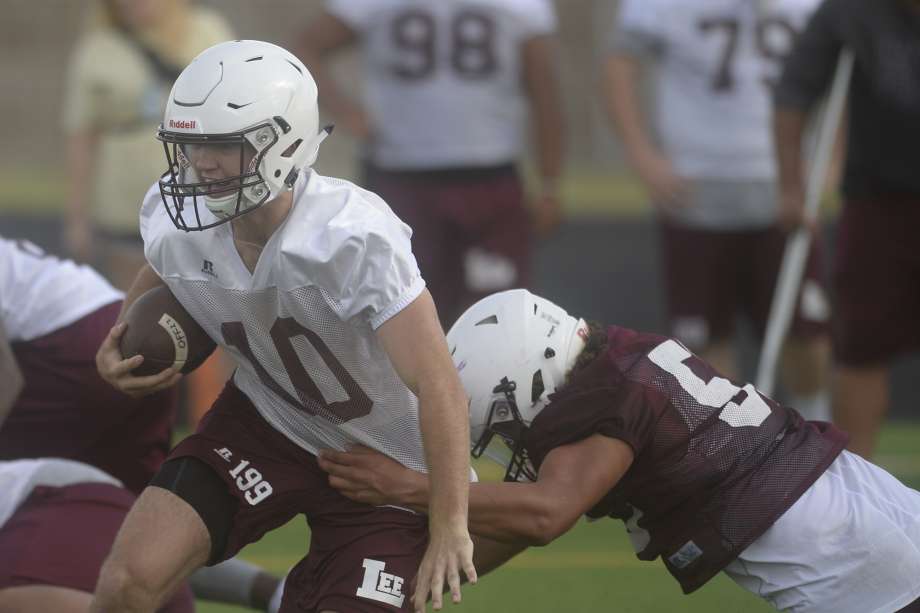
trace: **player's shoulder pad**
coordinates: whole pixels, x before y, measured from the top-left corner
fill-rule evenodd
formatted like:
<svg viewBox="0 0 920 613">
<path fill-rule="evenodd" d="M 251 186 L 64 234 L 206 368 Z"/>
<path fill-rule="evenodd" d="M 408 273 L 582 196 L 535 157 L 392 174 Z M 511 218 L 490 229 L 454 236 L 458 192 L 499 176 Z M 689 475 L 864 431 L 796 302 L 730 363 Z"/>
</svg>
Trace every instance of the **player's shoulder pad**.
<svg viewBox="0 0 920 613">
<path fill-rule="evenodd" d="M 372 276 L 375 270 L 385 275 L 389 266 L 411 259 L 411 229 L 396 216 L 379 196 L 344 180 L 313 175 L 306 195 L 299 198 L 295 206 L 294 230 L 286 233 L 282 248 L 286 258 L 303 277 L 300 282 L 318 285 L 334 297 L 349 292 L 349 284 L 374 282 Z"/>
</svg>

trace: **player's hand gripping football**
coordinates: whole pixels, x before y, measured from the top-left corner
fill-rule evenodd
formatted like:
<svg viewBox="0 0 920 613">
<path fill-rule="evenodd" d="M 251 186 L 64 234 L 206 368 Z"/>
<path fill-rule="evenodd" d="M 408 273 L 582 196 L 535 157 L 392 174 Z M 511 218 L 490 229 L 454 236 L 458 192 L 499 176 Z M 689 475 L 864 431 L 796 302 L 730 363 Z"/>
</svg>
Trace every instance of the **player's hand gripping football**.
<svg viewBox="0 0 920 613">
<path fill-rule="evenodd" d="M 111 385 L 120 391 L 133 397 L 142 397 L 163 390 L 177 383 L 182 376 L 176 368 L 170 367 L 154 375 L 138 377 L 130 373 L 144 361 L 143 355 L 136 355 L 124 360 L 119 345 L 119 340 L 127 328 L 126 323 L 122 322 L 117 324 L 112 328 L 99 348 L 96 355 L 96 366 L 101 377 Z"/>
</svg>

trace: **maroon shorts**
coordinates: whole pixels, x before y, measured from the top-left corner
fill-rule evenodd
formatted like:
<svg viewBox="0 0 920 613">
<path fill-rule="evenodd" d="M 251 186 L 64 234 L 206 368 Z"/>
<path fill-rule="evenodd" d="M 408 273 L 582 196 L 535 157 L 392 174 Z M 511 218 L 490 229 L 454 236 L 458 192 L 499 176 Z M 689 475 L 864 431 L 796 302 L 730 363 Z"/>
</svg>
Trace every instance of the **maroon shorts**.
<svg viewBox="0 0 920 613">
<path fill-rule="evenodd" d="M 119 392 L 101 378 L 96 370 L 95 353 L 117 318 L 121 303 L 115 302 L 99 309 L 71 324 L 37 339 L 13 344 L 14 353 L 25 380 L 25 387 L 0 431 L 0 460 L 48 457 L 68 458 L 95 466 L 114 476 L 137 494 L 145 487 L 168 453 L 175 411 L 175 393 L 170 390 L 139 399 L 132 398 Z"/>
<path fill-rule="evenodd" d="M 916 233 L 920 219 L 920 197 L 870 201 L 849 201 L 845 203 L 840 218 L 833 279 L 836 298 L 834 328 L 834 351 L 837 362 L 851 366 L 866 366 L 884 363 L 906 351 L 920 349 L 920 250 L 917 243 Z"/>
<path fill-rule="evenodd" d="M 192 456 L 205 462 L 224 480 L 229 491 L 239 502 L 222 559 L 231 558 L 245 545 L 259 540 L 264 533 L 285 524 L 297 514 L 304 514 L 312 530 L 309 554 L 293 569 L 286 584 L 282 612 L 309 612 L 327 609 L 342 611 L 409 611 L 408 583 L 414 578 L 428 543 L 427 520 L 425 516 L 393 508 L 373 507 L 350 501 L 328 485 L 328 475 L 319 468 L 315 456 L 294 444 L 265 421 L 245 395 L 229 382 L 211 409 L 203 418 L 196 433 L 182 441 L 171 453 L 170 458 Z"/>
<path fill-rule="evenodd" d="M 778 228 L 738 231 L 712 231 L 663 222 L 661 226 L 671 334 L 693 349 L 698 350 L 715 341 L 727 340 L 734 335 L 735 316 L 740 313 L 748 317 L 760 338 L 764 334 L 769 316 L 774 288 L 784 253 L 786 235 Z M 790 333 L 799 338 L 807 338 L 827 333 L 829 320 L 829 307 L 823 281 L 820 241 L 812 240 L 804 277 Z"/>
<path fill-rule="evenodd" d="M 37 487 L 0 529 L 0 588 L 34 585 L 56 586 L 93 593 L 101 567 L 110 550 L 120 525 L 135 499 L 130 491 L 108 484 L 85 483 L 62 487 Z M 194 611 L 194 603 L 189 586 L 185 585 L 160 611 L 172 613 L 186 613 Z"/>
<path fill-rule="evenodd" d="M 473 302 L 493 292 L 516 287 L 527 287 L 530 281 L 531 219 L 525 204 L 523 186 L 512 164 L 498 167 L 401 172 L 370 168 L 367 173 L 368 188 L 380 195 L 400 218 L 413 229 L 413 250 L 424 278 L 438 308 L 442 323 L 447 327 Z"/>
</svg>

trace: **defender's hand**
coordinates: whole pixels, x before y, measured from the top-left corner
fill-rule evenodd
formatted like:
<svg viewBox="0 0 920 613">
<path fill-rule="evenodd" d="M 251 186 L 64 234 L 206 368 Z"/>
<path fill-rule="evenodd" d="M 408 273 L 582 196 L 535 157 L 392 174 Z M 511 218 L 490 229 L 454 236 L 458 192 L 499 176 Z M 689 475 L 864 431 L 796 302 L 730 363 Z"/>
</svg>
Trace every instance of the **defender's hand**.
<svg viewBox="0 0 920 613">
<path fill-rule="evenodd" d="M 322 450 L 318 457 L 319 466 L 328 473 L 330 485 L 347 497 L 357 502 L 378 506 L 389 504 L 407 506 L 420 503 L 424 507 L 428 502 L 418 495 L 423 492 L 427 477 L 404 466 L 386 455 L 362 446 L 355 446 L 344 452 L 329 450 Z"/>
<path fill-rule="evenodd" d="M 452 602 L 456 604 L 461 601 L 460 576 L 461 569 L 471 585 L 477 583 L 477 574 L 473 562 L 473 545 L 465 522 L 452 522 L 442 527 L 429 524 L 430 537 L 429 544 L 416 577 L 413 604 L 416 613 L 424 613 L 427 600 L 430 593 L 434 610 L 440 610 L 443 602 L 443 593 L 446 583 L 450 590 Z"/>
<path fill-rule="evenodd" d="M 138 377 L 130 373 L 143 362 L 143 356 L 138 355 L 124 360 L 119 347 L 119 340 L 128 327 L 123 321 L 113 327 L 99 348 L 96 355 L 96 366 L 101 377 L 111 385 L 120 391 L 133 397 L 139 397 L 149 395 L 170 387 L 179 381 L 183 375 L 174 367 L 170 367 L 154 375 Z"/>
</svg>

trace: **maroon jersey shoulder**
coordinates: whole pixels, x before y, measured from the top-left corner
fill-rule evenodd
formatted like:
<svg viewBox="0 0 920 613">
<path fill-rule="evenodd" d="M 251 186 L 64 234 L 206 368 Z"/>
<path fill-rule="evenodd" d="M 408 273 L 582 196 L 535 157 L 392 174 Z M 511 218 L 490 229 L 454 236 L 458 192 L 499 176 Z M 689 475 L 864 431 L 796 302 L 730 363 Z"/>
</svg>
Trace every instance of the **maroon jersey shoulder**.
<svg viewBox="0 0 920 613">
<path fill-rule="evenodd" d="M 176 410 L 176 396 L 173 389 L 136 399 L 120 393 L 100 377 L 95 366 L 95 352 L 117 318 L 121 303 L 117 302 L 106 306 L 61 329 L 40 338 L 12 345 L 15 355 L 24 375 L 26 386 L 0 430 L 0 459 L 6 460 L 41 457 L 60 457 L 76 460 L 95 466 L 117 478 L 130 490 L 139 495 L 157 471 L 169 451 Z"/>
<path fill-rule="evenodd" d="M 803 421 L 797 413 L 760 394 L 752 385 L 729 381 L 673 339 L 610 326 L 607 351 L 570 380 L 535 419 L 523 442 L 536 468 L 552 448 L 598 433 L 628 442 L 636 454 L 633 464 L 618 484 L 587 514 L 594 517 L 610 516 L 624 520 L 640 559 L 652 560 L 660 556 L 687 593 L 708 581 L 772 524 L 814 482 L 839 453 L 846 441 L 845 435 L 831 425 Z"/>
</svg>

